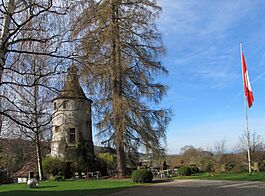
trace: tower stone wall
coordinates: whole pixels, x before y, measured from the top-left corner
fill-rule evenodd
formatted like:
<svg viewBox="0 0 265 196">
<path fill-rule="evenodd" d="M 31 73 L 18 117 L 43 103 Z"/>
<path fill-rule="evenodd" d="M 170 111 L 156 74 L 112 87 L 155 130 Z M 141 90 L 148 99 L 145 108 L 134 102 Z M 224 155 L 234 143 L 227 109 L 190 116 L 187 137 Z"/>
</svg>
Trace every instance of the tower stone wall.
<svg viewBox="0 0 265 196">
<path fill-rule="evenodd" d="M 92 136 L 91 107 L 92 101 L 86 97 L 78 81 L 77 68 L 73 66 L 68 71 L 63 90 L 60 93 L 53 101 L 53 106 L 54 108 L 52 124 L 53 124 L 52 133 L 51 156 L 56 157 L 68 162 L 75 162 L 76 160 L 80 160 L 80 157 L 85 160 L 92 160 L 94 157 L 94 152 Z"/>
</svg>

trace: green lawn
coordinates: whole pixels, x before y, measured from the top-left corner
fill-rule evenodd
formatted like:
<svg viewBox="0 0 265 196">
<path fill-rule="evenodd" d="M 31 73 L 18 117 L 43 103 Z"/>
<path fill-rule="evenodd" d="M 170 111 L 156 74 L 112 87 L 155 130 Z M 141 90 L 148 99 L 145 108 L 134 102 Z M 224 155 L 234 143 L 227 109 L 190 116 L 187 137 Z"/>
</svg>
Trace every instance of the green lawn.
<svg viewBox="0 0 265 196">
<path fill-rule="evenodd" d="M 52 182 L 46 182 L 44 181 L 40 183 L 38 188 L 32 189 L 28 188 L 26 184 L 18 184 L 0 185 L 0 195 L 3 196 L 36 196 L 34 195 L 43 196 L 50 196 L 54 195 L 59 196 L 80 196 L 87 195 L 85 196 L 92 195 L 102 195 L 118 191 L 118 190 L 134 186 L 139 186 L 139 184 L 133 183 L 131 179 L 127 179 L 123 180 L 87 180 L 89 181 L 83 180 L 72 181 Z"/>
<path fill-rule="evenodd" d="M 203 174 L 199 174 L 190 176 L 180 176 L 173 178 L 176 179 L 196 179 L 213 180 L 226 180 L 243 181 L 264 181 L 265 183 L 265 173 L 254 173 L 250 175 L 247 173 L 230 174 L 230 173 L 219 174 L 205 173 L 201 173 Z"/>
<path fill-rule="evenodd" d="M 18 184 L 0 185 L 0 195 L 3 196 L 39 196 L 54 196 L 52 195 L 61 196 L 86 196 L 106 195 L 109 193 L 115 192 L 125 188 L 142 185 L 143 184 L 139 184 L 133 183 L 131 179 L 120 180 L 112 179 L 106 180 L 80 180 L 74 181 L 52 182 L 47 182 L 43 181 L 40 183 L 38 188 L 32 189 L 28 188 L 26 184 Z M 177 180 L 186 179 L 194 179 L 217 180 L 224 180 L 247 181 L 265 181 L 265 173 L 255 173 L 251 175 L 247 173 L 237 174 L 214 174 L 207 173 L 203 174 L 199 174 L 190 176 L 181 176 L 173 178 Z"/>
</svg>

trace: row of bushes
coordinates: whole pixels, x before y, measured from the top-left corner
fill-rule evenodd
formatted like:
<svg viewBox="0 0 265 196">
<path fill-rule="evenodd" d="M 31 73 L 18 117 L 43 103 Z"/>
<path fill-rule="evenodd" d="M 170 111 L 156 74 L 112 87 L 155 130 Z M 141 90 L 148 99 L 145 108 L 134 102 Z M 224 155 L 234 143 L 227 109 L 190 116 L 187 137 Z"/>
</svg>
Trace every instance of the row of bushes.
<svg viewBox="0 0 265 196">
<path fill-rule="evenodd" d="M 43 161 L 43 167 L 44 175 L 47 179 L 60 180 L 64 180 L 65 173 L 66 167 L 66 163 L 58 159 L 50 157 L 46 157 Z M 132 174 L 132 180 L 135 182 L 145 183 L 146 182 L 151 182 L 153 178 L 153 176 L 152 172 L 146 169 L 141 169 L 134 171 Z M 183 176 L 187 176 L 198 173 L 200 172 L 199 168 L 195 166 L 181 166 L 178 170 L 178 175 Z M 246 169 L 243 165 L 237 165 L 233 167 L 232 167 L 231 171 L 238 170 L 242 171 Z M 260 171 L 264 172 L 265 170 L 265 161 L 264 159 L 259 166 Z M 104 168 L 106 167 L 103 163 L 97 164 Z"/>
<path fill-rule="evenodd" d="M 224 166 L 225 171 L 235 173 L 247 172 L 248 171 L 248 167 L 246 163 L 239 163 L 241 164 L 231 165 L 233 164 L 228 164 Z M 178 174 L 182 176 L 187 176 L 198 173 L 200 172 L 198 167 L 193 166 L 189 167 L 185 166 L 183 166 L 178 169 Z M 263 160 L 259 165 L 258 169 L 259 169 L 260 172 L 265 172 L 265 160 Z M 212 172 L 210 171 L 205 171 L 208 172 Z"/>
<path fill-rule="evenodd" d="M 66 169 L 66 163 L 58 159 L 50 157 L 47 157 L 43 162 L 43 167 L 44 175 L 48 178 L 55 180 L 64 180 L 64 173 Z M 152 181 L 153 177 L 153 176 L 152 172 L 146 169 L 141 169 L 134 171 L 132 174 L 132 178 L 133 182 L 142 183 L 147 183 Z M 178 175 L 183 176 L 187 176 L 198 173 L 200 172 L 198 167 L 194 166 L 189 167 L 185 166 L 181 166 L 178 170 Z"/>
<path fill-rule="evenodd" d="M 71 177 L 75 174 L 73 173 L 76 172 L 80 173 L 86 171 L 88 167 L 91 171 L 99 171 L 103 175 L 108 175 L 107 170 L 107 169 L 114 170 L 116 165 L 115 166 L 116 161 L 114 155 L 109 153 L 99 153 L 95 158 L 93 164 L 90 164 L 81 159 L 76 161 L 72 166 L 71 164 L 72 170 L 72 174 L 69 174 L 69 171 L 67 171 L 67 166 L 66 162 L 63 161 L 57 158 L 56 158 L 49 156 L 45 157 L 43 161 L 42 162 L 44 177 L 47 179 L 58 179 L 54 176 L 60 176 Z"/>
<path fill-rule="evenodd" d="M 148 183 L 152 182 L 153 176 L 152 172 L 146 169 L 141 169 L 134 171 L 132 174 L 132 178 L 133 182 L 142 183 Z M 183 166 L 178 169 L 178 174 L 181 176 L 187 176 L 198 173 L 200 172 L 198 167 L 194 166 L 191 167 Z"/>
<path fill-rule="evenodd" d="M 227 164 L 223 165 L 223 168 L 221 172 L 236 173 L 248 172 L 248 164 L 244 162 L 240 162 L 242 163 L 232 164 Z M 258 163 L 258 165 L 254 166 L 253 169 L 254 171 L 265 172 L 265 160 L 261 161 L 263 162 Z"/>
<path fill-rule="evenodd" d="M 132 178 L 133 182 L 142 183 L 148 183 L 152 182 L 153 176 L 152 172 L 146 169 L 141 169 L 134 171 L 132 174 Z M 178 169 L 178 174 L 182 176 L 187 176 L 198 173 L 200 172 L 198 167 L 193 166 L 191 167 L 183 166 Z"/>
<path fill-rule="evenodd" d="M 44 176 L 48 179 L 57 181 L 61 181 L 64 180 L 65 173 L 66 167 L 66 163 L 63 161 L 62 161 L 59 159 L 51 157 L 46 157 L 43 161 L 43 168 Z M 147 183 L 152 182 L 153 176 L 152 172 L 146 169 L 141 169 L 134 171 L 132 174 L 132 178 L 133 182 L 142 183 Z"/>
</svg>

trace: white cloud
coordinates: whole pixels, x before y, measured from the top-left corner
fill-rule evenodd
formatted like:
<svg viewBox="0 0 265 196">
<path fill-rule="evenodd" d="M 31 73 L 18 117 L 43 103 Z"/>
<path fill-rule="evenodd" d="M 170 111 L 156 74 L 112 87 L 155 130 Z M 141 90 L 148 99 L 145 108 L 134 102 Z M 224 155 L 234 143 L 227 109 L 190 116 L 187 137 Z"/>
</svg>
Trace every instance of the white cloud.
<svg viewBox="0 0 265 196">
<path fill-rule="evenodd" d="M 178 34 L 178 36 L 182 34 L 191 34 L 199 36 L 203 36 L 214 33 L 218 33 L 220 35 L 226 30 L 233 26 L 235 23 L 237 21 L 244 17 L 248 16 L 256 7 L 264 2 L 261 0 L 233 0 L 235 1 L 227 0 L 218 1 L 206 0 L 191 0 L 187 1 L 183 0 L 160 0 L 159 3 L 163 10 L 162 14 L 160 18 L 159 23 L 160 27 L 168 32 L 168 33 L 173 32 Z"/>
<path fill-rule="evenodd" d="M 173 75 L 173 77 L 178 77 L 182 78 L 183 82 L 190 83 L 194 85 L 198 85 L 200 80 L 201 84 L 205 84 L 212 88 L 221 88 L 225 87 L 235 80 L 241 78 L 240 65 L 239 61 L 238 64 L 234 63 L 235 58 L 233 50 L 229 49 L 227 51 L 219 53 L 219 49 L 218 46 L 213 46 L 206 49 L 192 52 L 175 58 L 171 63 L 170 70 L 170 75 Z M 240 57 L 238 53 L 238 61 Z"/>
</svg>

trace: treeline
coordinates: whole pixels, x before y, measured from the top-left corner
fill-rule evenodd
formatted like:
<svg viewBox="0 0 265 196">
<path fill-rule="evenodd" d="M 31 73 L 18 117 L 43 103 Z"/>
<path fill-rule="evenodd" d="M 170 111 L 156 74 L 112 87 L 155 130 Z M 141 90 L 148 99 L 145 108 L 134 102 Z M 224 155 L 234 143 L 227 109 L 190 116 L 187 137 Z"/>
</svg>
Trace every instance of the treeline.
<svg viewBox="0 0 265 196">
<path fill-rule="evenodd" d="M 211 150 L 206 150 L 189 145 L 182 147 L 181 150 L 180 155 L 175 155 L 167 156 L 168 161 L 171 167 L 190 166 L 195 166 L 199 168 L 201 172 L 215 172 L 213 173 L 230 172 L 237 173 L 244 172 L 248 172 L 248 167 L 247 146 L 243 135 L 239 138 L 239 142 L 234 146 L 233 150 L 227 151 L 225 144 L 225 140 L 217 142 Z M 252 133 L 250 150 L 251 156 L 251 168 L 253 172 L 265 172 L 265 145 L 263 141 L 260 136 L 255 133 Z"/>
<path fill-rule="evenodd" d="M 32 161 L 33 161 L 37 162 L 36 157 L 36 152 L 35 154 L 36 149 L 34 144 L 32 144 L 29 140 L 25 140 L 20 138 L 15 138 L 17 139 L 0 139 L 0 184 L 4 183 L 13 182 L 13 175 L 18 171 L 26 164 Z M 43 156 L 49 153 L 50 151 L 50 146 L 49 142 L 44 141 L 42 142 L 41 143 L 41 149 L 43 153 Z"/>
</svg>

